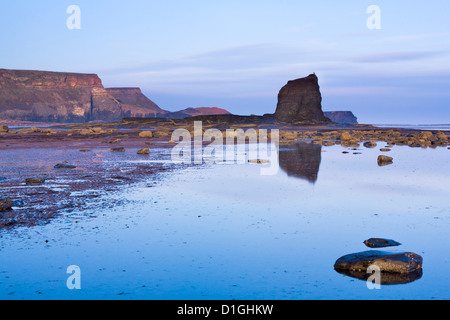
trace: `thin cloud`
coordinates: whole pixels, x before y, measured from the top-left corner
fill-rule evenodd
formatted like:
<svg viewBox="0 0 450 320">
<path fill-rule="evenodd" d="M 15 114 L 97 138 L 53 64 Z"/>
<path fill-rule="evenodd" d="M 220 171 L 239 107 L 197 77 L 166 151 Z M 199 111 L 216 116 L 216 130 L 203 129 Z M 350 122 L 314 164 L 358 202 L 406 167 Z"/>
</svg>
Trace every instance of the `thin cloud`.
<svg viewBox="0 0 450 320">
<path fill-rule="evenodd" d="M 356 62 L 369 63 L 381 63 L 398 62 L 407 61 L 420 60 L 435 57 L 446 53 L 442 51 L 424 51 L 422 52 L 382 52 L 367 54 L 360 55 L 353 58 L 352 60 Z"/>
</svg>

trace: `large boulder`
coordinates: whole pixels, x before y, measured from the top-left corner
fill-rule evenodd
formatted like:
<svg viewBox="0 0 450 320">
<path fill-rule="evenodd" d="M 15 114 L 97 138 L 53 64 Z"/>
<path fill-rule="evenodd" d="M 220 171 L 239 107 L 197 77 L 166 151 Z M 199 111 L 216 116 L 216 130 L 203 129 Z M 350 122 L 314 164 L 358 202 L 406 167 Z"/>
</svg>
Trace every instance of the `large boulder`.
<svg viewBox="0 0 450 320">
<path fill-rule="evenodd" d="M 420 255 L 410 252 L 400 252 L 396 253 L 374 250 L 370 250 L 362 252 L 345 255 L 336 261 L 334 268 L 338 273 L 365 281 L 370 277 L 374 269 L 368 267 L 375 266 L 379 268 L 380 272 L 379 276 L 380 284 L 387 285 L 410 283 L 421 278 L 423 273 L 422 268 L 423 259 Z"/>
<path fill-rule="evenodd" d="M 310 74 L 309 76 L 295 80 L 290 81 L 279 91 L 277 108 L 276 109 L 275 116 L 278 120 L 286 122 L 298 122 L 311 123 L 330 122 L 330 120 L 324 116 L 321 105 L 322 99 L 318 82 L 318 77 L 314 74 Z"/>
<path fill-rule="evenodd" d="M 367 251 L 345 255 L 335 262 L 334 268 L 338 271 L 343 271 L 347 270 L 352 271 L 359 271 L 366 272 L 368 267 L 374 265 L 380 268 L 380 271 L 388 273 L 408 273 L 416 271 L 422 268 L 423 259 L 420 255 L 410 252 L 404 252 L 396 253 L 374 250 Z"/>
</svg>

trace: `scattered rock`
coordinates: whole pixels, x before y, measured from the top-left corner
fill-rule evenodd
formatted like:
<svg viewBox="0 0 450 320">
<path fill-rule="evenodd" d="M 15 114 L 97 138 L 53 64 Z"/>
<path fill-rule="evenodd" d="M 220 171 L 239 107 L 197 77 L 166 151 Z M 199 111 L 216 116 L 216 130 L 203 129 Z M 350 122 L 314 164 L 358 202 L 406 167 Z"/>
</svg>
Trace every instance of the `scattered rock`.
<svg viewBox="0 0 450 320">
<path fill-rule="evenodd" d="M 12 210 L 13 202 L 8 199 L 4 198 L 1 198 L 0 201 L 0 212 L 2 212 Z"/>
<path fill-rule="evenodd" d="M 153 133 L 153 137 L 159 138 L 164 137 L 168 137 L 170 135 L 169 132 L 163 131 L 157 131 Z"/>
<path fill-rule="evenodd" d="M 335 270 L 340 271 L 352 271 L 367 272 L 367 268 L 372 265 L 379 267 L 382 272 L 406 274 L 416 271 L 422 268 L 423 259 L 420 255 L 409 252 L 396 253 L 374 250 L 367 251 L 345 255 L 337 260 L 334 266 Z"/>
<path fill-rule="evenodd" d="M 63 164 L 65 163 L 60 163 L 56 165 L 55 164 L 54 168 L 61 169 L 73 169 L 77 167 L 73 165 Z"/>
<path fill-rule="evenodd" d="M 379 156 L 377 161 L 379 166 L 383 166 L 392 164 L 393 162 L 393 158 L 388 156 L 381 155 Z"/>
<path fill-rule="evenodd" d="M 352 137 L 350 133 L 346 131 L 345 131 L 341 133 L 340 140 L 343 141 L 348 141 L 352 139 Z"/>
<path fill-rule="evenodd" d="M 117 148 L 112 148 L 111 147 L 110 152 L 125 152 L 125 148 L 121 147 Z"/>
<path fill-rule="evenodd" d="M 89 152 L 92 150 L 86 149 L 82 149 L 78 151 L 82 152 Z"/>
<path fill-rule="evenodd" d="M 376 238 L 371 238 L 369 239 L 364 241 L 364 243 L 367 247 L 374 248 L 388 247 L 393 246 L 398 246 L 402 244 L 400 243 L 390 239 Z"/>
<path fill-rule="evenodd" d="M 144 149 L 140 149 L 137 153 L 138 154 L 144 155 L 148 155 L 150 152 L 151 151 L 147 148 L 142 148 Z"/>
<path fill-rule="evenodd" d="M 422 147 L 422 144 L 420 143 L 413 143 L 409 145 L 409 147 L 418 148 Z"/>
<path fill-rule="evenodd" d="M 380 151 L 385 152 L 389 152 L 392 150 L 388 148 L 381 148 Z"/>
<path fill-rule="evenodd" d="M 139 133 L 139 137 L 144 138 L 152 138 L 153 136 L 153 135 L 152 131 L 143 131 Z"/>
<path fill-rule="evenodd" d="M 45 179 L 41 178 L 27 178 L 25 181 L 27 185 L 41 184 L 45 183 Z"/>
<path fill-rule="evenodd" d="M 266 159 L 252 159 L 247 161 L 250 163 L 255 164 L 265 164 L 270 163 L 270 160 Z"/>
<path fill-rule="evenodd" d="M 9 127 L 4 125 L 0 126 L 0 132 L 5 132 L 3 133 L 9 132 Z"/>
<path fill-rule="evenodd" d="M 372 141 L 367 141 L 369 142 L 365 142 L 363 145 L 364 147 L 369 148 L 373 148 L 377 147 L 377 143 L 376 143 Z"/>
</svg>

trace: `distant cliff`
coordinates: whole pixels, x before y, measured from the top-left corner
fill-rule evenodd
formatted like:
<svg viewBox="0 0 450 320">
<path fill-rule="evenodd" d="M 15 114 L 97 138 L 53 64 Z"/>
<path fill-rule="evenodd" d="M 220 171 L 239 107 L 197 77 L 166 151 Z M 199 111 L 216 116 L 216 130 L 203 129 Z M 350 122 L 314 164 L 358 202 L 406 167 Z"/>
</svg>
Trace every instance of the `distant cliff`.
<svg viewBox="0 0 450 320">
<path fill-rule="evenodd" d="M 343 124 L 358 124 L 357 117 L 350 111 L 332 111 L 328 112 L 324 112 L 325 117 L 329 118 L 332 121 L 336 123 Z"/>
<path fill-rule="evenodd" d="M 123 112 L 123 117 L 161 117 L 169 112 L 162 109 L 142 93 L 140 88 L 107 88 L 106 91 L 118 101 L 121 103 Z"/>
<path fill-rule="evenodd" d="M 56 72 L 0 69 L 0 119 L 45 122 L 85 122 L 98 120 L 105 121 L 115 121 L 127 116 L 143 116 L 154 117 L 161 113 L 167 113 L 143 95 L 139 88 L 119 88 L 105 89 L 99 77 L 95 74 L 88 74 Z"/>
<path fill-rule="evenodd" d="M 163 115 L 161 117 L 165 118 L 174 119 L 183 119 L 189 117 L 201 116 L 214 115 L 230 115 L 231 113 L 224 109 L 219 108 L 215 107 L 201 107 L 197 108 L 188 108 L 180 111 L 174 112 L 170 112 Z"/>
</svg>

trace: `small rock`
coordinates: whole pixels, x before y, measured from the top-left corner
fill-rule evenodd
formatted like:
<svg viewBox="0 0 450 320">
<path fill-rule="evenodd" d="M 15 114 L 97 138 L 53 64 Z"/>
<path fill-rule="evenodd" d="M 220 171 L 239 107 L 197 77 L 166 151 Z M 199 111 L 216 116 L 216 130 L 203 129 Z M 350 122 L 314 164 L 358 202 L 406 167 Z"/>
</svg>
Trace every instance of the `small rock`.
<svg viewBox="0 0 450 320">
<path fill-rule="evenodd" d="M 340 140 L 343 141 L 347 141 L 352 139 L 352 137 L 350 133 L 346 131 L 345 131 L 341 133 Z"/>
<path fill-rule="evenodd" d="M 5 133 L 9 132 L 9 127 L 4 125 L 0 126 L 0 132 L 4 132 Z"/>
<path fill-rule="evenodd" d="M 371 238 L 369 239 L 364 241 L 364 243 L 367 247 L 376 248 L 387 247 L 394 246 L 398 246 L 402 244 L 400 243 L 390 239 L 376 238 Z"/>
<path fill-rule="evenodd" d="M 152 131 L 143 131 L 139 133 L 139 137 L 144 138 L 152 138 L 153 136 L 153 135 Z"/>
<path fill-rule="evenodd" d="M 372 141 L 367 141 L 369 142 L 365 142 L 363 145 L 364 147 L 369 148 L 375 148 L 377 145 L 378 144 Z"/>
<path fill-rule="evenodd" d="M 77 167 L 75 166 L 62 163 L 55 165 L 54 168 L 61 169 L 73 169 Z"/>
<path fill-rule="evenodd" d="M 92 150 L 86 149 L 82 149 L 78 151 L 82 152 L 89 152 Z"/>
<path fill-rule="evenodd" d="M 385 152 L 389 152 L 392 150 L 388 148 L 381 148 L 380 151 Z"/>
<path fill-rule="evenodd" d="M 413 143 L 408 146 L 414 148 L 418 148 L 422 147 L 422 144 L 421 143 Z"/>
<path fill-rule="evenodd" d="M 270 160 L 266 159 L 255 159 L 251 160 L 248 160 L 249 163 L 256 164 L 263 164 L 270 163 Z"/>
<path fill-rule="evenodd" d="M 141 149 L 136 153 L 139 154 L 144 155 L 148 155 L 150 152 L 151 151 L 147 148 L 143 148 Z"/>
<path fill-rule="evenodd" d="M 379 156 L 377 161 L 379 166 L 383 166 L 392 164 L 393 162 L 393 158 L 388 156 L 381 155 Z"/>
<path fill-rule="evenodd" d="M 25 181 L 27 185 L 39 184 L 43 184 L 45 181 L 45 179 L 41 178 L 27 178 L 26 181 Z"/>
<path fill-rule="evenodd" d="M 121 147 L 119 148 L 114 148 L 110 149 L 110 152 L 125 152 L 125 148 Z"/>
<path fill-rule="evenodd" d="M 0 212 L 2 212 L 12 210 L 13 202 L 8 199 L 4 198 L 0 199 Z"/>
</svg>

